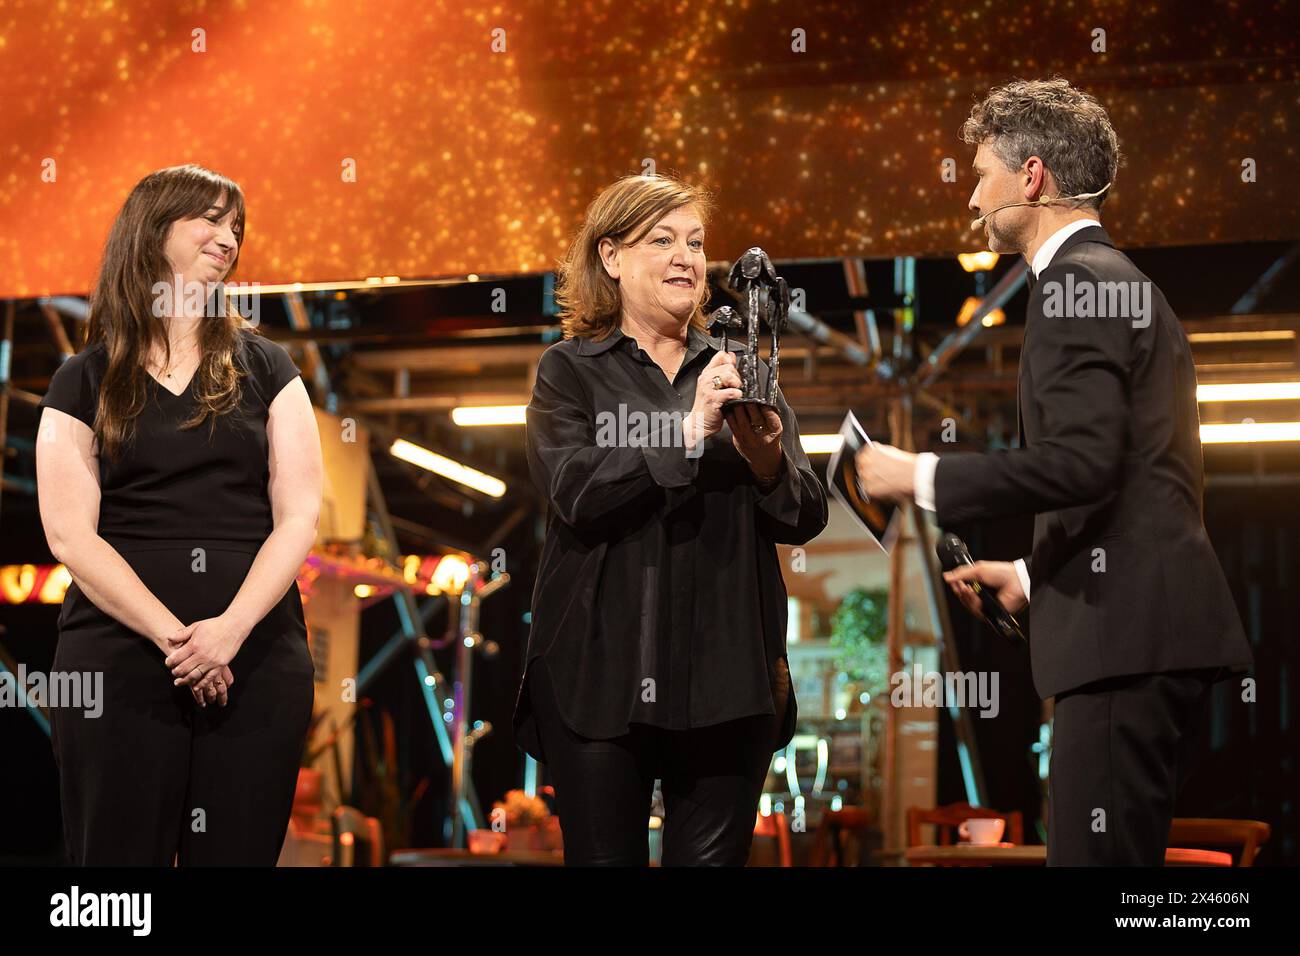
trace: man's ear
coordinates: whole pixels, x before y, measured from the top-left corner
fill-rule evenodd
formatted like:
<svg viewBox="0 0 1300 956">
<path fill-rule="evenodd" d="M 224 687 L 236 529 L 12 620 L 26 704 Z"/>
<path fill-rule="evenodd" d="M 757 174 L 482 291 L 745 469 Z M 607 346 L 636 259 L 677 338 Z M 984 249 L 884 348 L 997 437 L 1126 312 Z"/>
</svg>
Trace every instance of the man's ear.
<svg viewBox="0 0 1300 956">
<path fill-rule="evenodd" d="M 620 278 L 620 259 L 619 250 L 615 242 L 610 237 L 602 237 L 598 244 L 598 253 L 607 274 L 616 281 Z"/>
<path fill-rule="evenodd" d="M 1035 201 L 1047 192 L 1050 174 L 1047 170 L 1040 157 L 1033 155 L 1026 160 L 1023 175 L 1023 185 L 1026 201 Z"/>
</svg>

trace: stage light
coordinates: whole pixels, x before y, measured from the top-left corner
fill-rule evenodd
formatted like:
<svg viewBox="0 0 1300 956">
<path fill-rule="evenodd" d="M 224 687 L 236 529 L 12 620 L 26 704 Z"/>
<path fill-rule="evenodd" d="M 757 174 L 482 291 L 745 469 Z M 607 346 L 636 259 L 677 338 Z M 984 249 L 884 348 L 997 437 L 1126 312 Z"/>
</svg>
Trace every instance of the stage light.
<svg viewBox="0 0 1300 956">
<path fill-rule="evenodd" d="M 456 554 L 447 554 L 440 559 L 434 570 L 431 583 L 440 592 L 458 594 L 464 589 L 469 577 L 469 565 L 464 558 Z"/>
<path fill-rule="evenodd" d="M 1188 333 L 1188 341 L 1194 343 L 1219 342 L 1274 341 L 1285 341 L 1294 340 L 1296 335 L 1295 330 L 1280 330 L 1234 331 Z"/>
<path fill-rule="evenodd" d="M 831 433 L 827 434 L 807 434 L 801 435 L 801 442 L 804 452 L 808 455 L 832 453 L 840 447 L 843 439 L 839 433 Z"/>
<path fill-rule="evenodd" d="M 68 588 L 72 583 L 71 575 L 64 564 L 59 564 L 53 568 L 41 587 L 39 599 L 42 603 L 57 604 L 62 602 Z"/>
<path fill-rule="evenodd" d="M 1300 441 L 1300 421 L 1286 422 L 1255 422 L 1247 420 L 1240 423 L 1201 424 L 1200 436 L 1202 444 L 1278 442 Z"/>
<path fill-rule="evenodd" d="M 956 323 L 959 327 L 963 327 L 970 322 L 982 302 L 980 298 L 971 296 L 965 300 L 957 316 Z M 981 324 L 986 327 L 1005 324 L 1006 318 L 1005 313 L 1001 308 L 990 311 L 982 317 Z"/>
<path fill-rule="evenodd" d="M 362 599 L 368 598 L 375 592 L 375 588 L 368 584 L 359 584 L 354 587 L 354 594 L 357 598 Z"/>
<path fill-rule="evenodd" d="M 0 568 L 0 593 L 5 603 L 16 604 L 26 602 L 34 590 L 37 578 L 37 569 L 35 565 L 29 564 L 10 565 Z"/>
<path fill-rule="evenodd" d="M 458 285 L 465 281 L 460 279 L 442 279 L 404 280 L 397 276 L 373 276 L 362 279 L 323 282 L 256 283 L 247 288 L 232 286 L 226 286 L 226 295 L 231 296 L 238 294 L 253 294 L 262 295 L 311 292 L 331 292 L 372 289 L 376 286 L 398 286 L 405 288 Z"/>
<path fill-rule="evenodd" d="M 999 254 L 988 250 L 978 252 L 958 254 L 957 258 L 962 268 L 968 273 L 988 271 L 994 267 L 999 259 Z"/>
<path fill-rule="evenodd" d="M 1198 384 L 1197 393 L 1198 402 L 1266 401 L 1300 399 L 1300 381 L 1285 382 Z"/>
<path fill-rule="evenodd" d="M 390 454 L 399 459 L 418 466 L 495 498 L 503 497 L 506 489 L 505 483 L 499 479 L 481 472 L 403 439 L 396 439 L 389 448 Z"/>
<path fill-rule="evenodd" d="M 501 405 L 499 406 L 460 406 L 452 409 L 451 416 L 454 423 L 463 427 L 486 426 L 525 425 L 526 405 Z"/>
</svg>

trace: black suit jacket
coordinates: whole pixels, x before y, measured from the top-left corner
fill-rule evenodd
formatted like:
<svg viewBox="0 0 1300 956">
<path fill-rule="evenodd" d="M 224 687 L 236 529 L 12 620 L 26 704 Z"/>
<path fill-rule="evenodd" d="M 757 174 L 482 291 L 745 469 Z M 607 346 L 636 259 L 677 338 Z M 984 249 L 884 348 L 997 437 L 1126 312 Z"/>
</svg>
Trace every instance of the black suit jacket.
<svg viewBox="0 0 1300 956">
<path fill-rule="evenodd" d="M 1084 284 L 1092 284 L 1095 305 L 1115 287 L 1098 283 L 1150 283 L 1099 227 L 1084 227 L 1067 238 L 1031 290 L 1018 377 L 1021 448 L 987 454 L 943 454 L 935 472 L 936 517 L 941 526 L 972 520 L 1030 513 L 1035 514 L 1030 576 L 1030 650 L 1035 687 L 1044 699 L 1107 677 L 1221 666 L 1240 670 L 1253 661 L 1235 606 L 1202 520 L 1203 471 L 1194 365 L 1187 338 L 1174 312 L 1154 284 L 1149 284 L 1148 324 L 1137 316 L 1065 317 L 1057 306 L 1068 299 L 1075 307 Z"/>
</svg>

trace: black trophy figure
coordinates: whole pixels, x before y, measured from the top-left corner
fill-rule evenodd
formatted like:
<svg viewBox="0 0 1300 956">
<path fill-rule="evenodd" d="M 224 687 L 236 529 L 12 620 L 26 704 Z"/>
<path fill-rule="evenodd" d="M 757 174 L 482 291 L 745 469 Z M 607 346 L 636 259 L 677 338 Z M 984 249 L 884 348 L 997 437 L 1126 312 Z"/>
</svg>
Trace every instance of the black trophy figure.
<svg viewBox="0 0 1300 956">
<path fill-rule="evenodd" d="M 731 306 L 722 306 L 713 312 L 709 319 L 707 329 L 710 336 L 721 338 L 721 351 L 725 353 L 728 349 L 728 338 L 729 330 L 740 330 L 744 325 L 742 317 Z"/>
<path fill-rule="evenodd" d="M 785 279 L 777 276 L 775 289 L 772 294 L 768 309 L 764 312 L 764 318 L 771 332 L 771 344 L 768 364 L 770 369 L 766 402 L 769 406 L 775 406 L 779 371 L 779 336 L 787 330 L 790 302 L 789 288 Z"/>
<path fill-rule="evenodd" d="M 770 259 L 760 247 L 752 247 L 737 260 L 730 271 L 728 283 L 733 290 L 747 299 L 746 316 L 747 341 L 745 350 L 738 356 L 737 368 L 742 381 L 743 398 L 724 403 L 724 409 L 746 402 L 775 407 L 779 367 L 779 336 L 787 328 L 790 299 L 787 281 L 777 275 Z M 758 359 L 760 323 L 765 323 L 771 331 L 770 374 L 766 390 L 761 388 Z M 739 318 L 731 307 L 723 306 L 714 312 L 709 323 L 710 333 L 720 326 L 725 351 L 727 330 L 740 327 Z"/>
</svg>

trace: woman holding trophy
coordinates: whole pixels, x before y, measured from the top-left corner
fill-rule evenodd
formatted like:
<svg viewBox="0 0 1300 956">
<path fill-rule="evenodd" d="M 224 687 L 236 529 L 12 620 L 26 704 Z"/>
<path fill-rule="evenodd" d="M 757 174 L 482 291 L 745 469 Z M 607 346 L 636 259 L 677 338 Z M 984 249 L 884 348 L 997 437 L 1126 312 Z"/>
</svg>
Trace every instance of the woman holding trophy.
<svg viewBox="0 0 1300 956">
<path fill-rule="evenodd" d="M 565 338 L 542 355 L 526 419 L 530 474 L 550 504 L 547 534 L 532 603 L 532 631 L 514 719 L 515 738 L 526 751 L 550 766 L 564 838 L 566 864 L 647 865 L 648 817 L 655 780 L 661 779 L 665 811 L 663 865 L 743 865 L 748 857 L 758 801 L 773 753 L 792 739 L 796 712 L 785 651 L 786 593 L 775 544 L 803 544 L 822 531 L 828 518 L 824 493 L 801 446 L 794 416 L 750 340 L 720 345 L 705 332 L 704 304 L 708 296 L 704 235 L 712 202 L 702 190 L 663 176 L 628 176 L 596 197 L 560 268 L 557 294 Z"/>
</svg>

